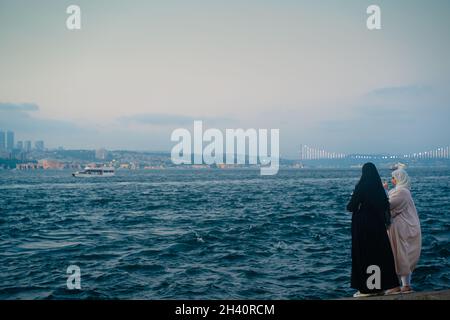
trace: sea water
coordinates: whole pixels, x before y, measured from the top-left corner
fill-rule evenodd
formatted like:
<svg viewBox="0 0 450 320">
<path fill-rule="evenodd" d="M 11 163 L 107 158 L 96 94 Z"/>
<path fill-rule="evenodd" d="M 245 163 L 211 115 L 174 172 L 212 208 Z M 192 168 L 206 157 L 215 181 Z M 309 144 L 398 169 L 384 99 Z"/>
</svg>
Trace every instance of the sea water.
<svg viewBox="0 0 450 320">
<path fill-rule="evenodd" d="M 166 170 L 117 171 L 116 176 L 105 178 L 73 178 L 70 171 L 0 171 L 0 299 L 285 299 L 326 299 L 350 296 L 355 290 L 349 288 L 351 265 L 351 215 L 344 209 L 361 171 L 357 169 L 281 169 L 276 176 L 261 176 L 258 170 L 244 169 L 202 169 L 194 170 L 170 169 Z M 413 184 L 412 192 L 422 224 L 423 240 L 422 256 L 412 279 L 415 290 L 437 290 L 450 287 L 450 169 L 409 169 Z M 68 290 L 66 269 L 72 265 L 79 266 L 81 274 L 81 290 Z M 389 171 L 381 171 L 383 177 L 389 181 Z"/>
</svg>

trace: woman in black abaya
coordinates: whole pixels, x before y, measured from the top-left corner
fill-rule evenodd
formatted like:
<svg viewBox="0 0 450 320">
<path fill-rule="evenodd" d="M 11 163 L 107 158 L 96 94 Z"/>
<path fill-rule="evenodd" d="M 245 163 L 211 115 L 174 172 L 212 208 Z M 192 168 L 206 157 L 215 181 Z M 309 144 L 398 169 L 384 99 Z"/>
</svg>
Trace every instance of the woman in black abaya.
<svg viewBox="0 0 450 320">
<path fill-rule="evenodd" d="M 352 264 L 351 287 L 358 290 L 355 297 L 381 293 L 385 290 L 391 289 L 399 286 L 398 278 L 395 271 L 395 263 L 386 228 L 389 223 L 390 216 L 389 211 L 389 202 L 378 172 L 374 164 L 370 163 L 366 163 L 362 169 L 362 175 L 353 193 L 350 201 L 347 206 L 347 210 L 352 212 Z M 375 273 L 373 266 L 378 267 L 380 277 L 379 283 L 375 281 L 373 276 Z"/>
</svg>

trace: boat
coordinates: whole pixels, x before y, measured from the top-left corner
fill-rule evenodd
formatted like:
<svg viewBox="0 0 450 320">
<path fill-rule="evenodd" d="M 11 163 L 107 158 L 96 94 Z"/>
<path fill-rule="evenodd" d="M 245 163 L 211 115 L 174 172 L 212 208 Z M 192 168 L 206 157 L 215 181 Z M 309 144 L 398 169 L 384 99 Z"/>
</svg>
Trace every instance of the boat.
<svg viewBox="0 0 450 320">
<path fill-rule="evenodd" d="M 97 167 L 93 168 L 89 167 L 86 167 L 83 171 L 79 171 L 72 173 L 73 178 L 74 177 L 106 177 L 113 176 L 115 175 L 115 171 L 114 167 Z"/>
</svg>

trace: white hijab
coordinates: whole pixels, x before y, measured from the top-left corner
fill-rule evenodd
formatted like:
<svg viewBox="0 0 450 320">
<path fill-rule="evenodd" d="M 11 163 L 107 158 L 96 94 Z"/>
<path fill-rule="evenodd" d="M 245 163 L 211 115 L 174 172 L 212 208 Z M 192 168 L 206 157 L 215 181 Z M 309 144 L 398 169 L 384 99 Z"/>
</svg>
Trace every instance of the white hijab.
<svg viewBox="0 0 450 320">
<path fill-rule="evenodd" d="M 410 189 L 411 185 L 410 179 L 408 174 L 407 173 L 404 169 L 398 169 L 392 172 L 392 178 L 393 176 L 396 180 L 396 187 L 399 188 L 405 188 Z"/>
</svg>

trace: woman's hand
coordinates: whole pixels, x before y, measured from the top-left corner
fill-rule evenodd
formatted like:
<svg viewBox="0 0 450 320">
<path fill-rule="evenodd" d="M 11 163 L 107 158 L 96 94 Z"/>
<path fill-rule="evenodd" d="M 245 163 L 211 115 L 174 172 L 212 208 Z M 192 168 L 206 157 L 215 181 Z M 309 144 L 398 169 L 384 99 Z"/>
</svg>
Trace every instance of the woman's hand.
<svg viewBox="0 0 450 320">
<path fill-rule="evenodd" d="M 385 181 L 384 180 L 383 185 L 384 188 L 387 192 L 389 189 L 389 187 L 387 182 Z"/>
</svg>

